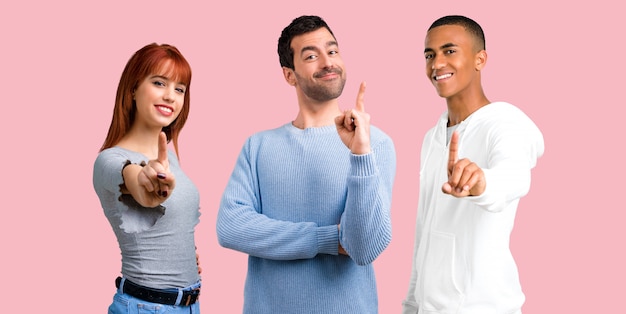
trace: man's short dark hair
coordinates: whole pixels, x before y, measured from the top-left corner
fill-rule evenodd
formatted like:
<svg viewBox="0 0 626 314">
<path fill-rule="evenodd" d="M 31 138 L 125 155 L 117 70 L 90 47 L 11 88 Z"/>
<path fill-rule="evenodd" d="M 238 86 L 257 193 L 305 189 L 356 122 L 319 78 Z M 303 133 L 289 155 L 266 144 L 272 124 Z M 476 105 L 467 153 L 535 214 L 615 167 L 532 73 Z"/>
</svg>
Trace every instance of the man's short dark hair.
<svg viewBox="0 0 626 314">
<path fill-rule="evenodd" d="M 458 15 L 449 15 L 440 18 L 433 22 L 428 31 L 436 27 L 446 25 L 458 25 L 464 27 L 469 33 L 475 37 L 478 50 L 486 50 L 485 38 L 483 30 L 479 24 L 470 18 L 464 16 Z"/>
<path fill-rule="evenodd" d="M 315 16 L 308 16 L 306 15 L 295 18 L 288 26 L 284 28 L 278 41 L 278 50 L 279 60 L 281 67 L 286 67 L 294 70 L 294 52 L 291 47 L 292 39 L 297 36 L 317 30 L 323 27 L 327 29 L 334 38 L 334 35 L 332 31 L 325 21 L 321 17 Z"/>
</svg>

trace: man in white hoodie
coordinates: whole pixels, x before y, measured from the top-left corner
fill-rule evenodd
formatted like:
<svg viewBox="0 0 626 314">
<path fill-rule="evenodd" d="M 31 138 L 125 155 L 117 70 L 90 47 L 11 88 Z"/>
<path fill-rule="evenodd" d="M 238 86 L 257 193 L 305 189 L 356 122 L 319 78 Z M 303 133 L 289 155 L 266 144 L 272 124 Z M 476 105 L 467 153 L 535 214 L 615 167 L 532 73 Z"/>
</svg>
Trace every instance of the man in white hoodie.
<svg viewBox="0 0 626 314">
<path fill-rule="evenodd" d="M 472 19 L 462 16 L 445 16 L 435 21 L 428 30 L 425 41 L 426 74 L 440 96 L 446 99 L 447 108 L 433 128 L 426 133 L 422 145 L 420 171 L 420 189 L 413 264 L 408 294 L 403 303 L 403 313 L 520 314 L 525 298 L 520 285 L 517 267 L 509 248 L 509 241 L 519 200 L 530 190 L 531 171 L 544 150 L 543 136 L 533 121 L 518 108 L 506 102 L 490 102 L 484 94 L 481 83 L 481 70 L 486 66 L 487 56 L 482 28 Z"/>
</svg>

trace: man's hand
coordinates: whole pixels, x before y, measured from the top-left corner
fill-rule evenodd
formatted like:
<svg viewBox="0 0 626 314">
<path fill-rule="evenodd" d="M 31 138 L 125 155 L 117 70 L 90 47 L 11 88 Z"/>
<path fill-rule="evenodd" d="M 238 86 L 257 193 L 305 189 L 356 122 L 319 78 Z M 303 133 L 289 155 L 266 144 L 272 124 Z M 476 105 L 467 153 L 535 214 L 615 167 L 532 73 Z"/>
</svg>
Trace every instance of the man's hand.
<svg viewBox="0 0 626 314">
<path fill-rule="evenodd" d="M 338 254 L 341 255 L 347 255 L 345 256 L 349 255 L 341 245 L 340 243 L 338 249 Z"/>
<path fill-rule="evenodd" d="M 458 161 L 458 152 L 459 134 L 455 131 L 452 135 L 449 148 L 448 173 L 448 181 L 442 185 L 442 190 L 444 193 L 452 195 L 456 197 L 475 196 L 481 195 L 484 191 L 486 187 L 486 183 L 484 173 L 482 169 L 478 165 L 465 158 Z"/>
<path fill-rule="evenodd" d="M 349 256 L 349 254 L 345 250 L 339 242 L 338 249 L 338 254 L 340 255 L 344 255 Z M 338 226 L 338 231 L 340 231 L 340 223 Z"/>
<path fill-rule="evenodd" d="M 350 109 L 345 111 L 340 115 L 335 118 L 335 122 L 339 136 L 343 142 L 350 150 L 354 154 L 360 155 L 367 154 L 371 151 L 370 142 L 370 116 L 364 111 L 364 102 L 363 102 L 366 83 L 362 81 L 357 97 L 355 109 Z"/>
</svg>

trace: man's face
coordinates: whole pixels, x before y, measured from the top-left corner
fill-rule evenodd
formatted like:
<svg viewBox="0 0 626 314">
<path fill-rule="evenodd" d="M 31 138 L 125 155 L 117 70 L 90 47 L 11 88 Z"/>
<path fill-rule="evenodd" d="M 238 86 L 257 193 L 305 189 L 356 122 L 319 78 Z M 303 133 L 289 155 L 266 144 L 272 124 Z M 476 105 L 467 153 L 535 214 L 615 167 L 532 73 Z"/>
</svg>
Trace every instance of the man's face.
<svg viewBox="0 0 626 314">
<path fill-rule="evenodd" d="M 457 25 L 446 25 L 433 28 L 426 35 L 425 43 L 426 75 L 434 86 L 440 96 L 448 99 L 457 95 L 461 95 L 471 87 L 480 87 L 480 80 L 479 71 L 484 63 L 481 60 L 481 51 L 476 50 L 474 38 L 461 26 Z"/>
<path fill-rule="evenodd" d="M 339 53 L 338 45 L 335 39 L 329 31 L 325 28 L 320 29 L 294 37 L 291 43 L 291 47 L 294 52 L 294 65 L 293 76 L 289 80 L 306 97 L 316 102 L 325 102 L 336 98 L 340 96 L 345 85 L 346 77 L 343 61 Z"/>
</svg>

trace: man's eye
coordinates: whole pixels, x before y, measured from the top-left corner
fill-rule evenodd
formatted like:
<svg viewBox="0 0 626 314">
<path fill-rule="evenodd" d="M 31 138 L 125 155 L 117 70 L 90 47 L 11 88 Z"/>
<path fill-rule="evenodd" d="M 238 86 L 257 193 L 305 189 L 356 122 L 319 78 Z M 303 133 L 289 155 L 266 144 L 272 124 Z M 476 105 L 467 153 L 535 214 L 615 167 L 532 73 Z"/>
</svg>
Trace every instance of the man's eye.
<svg viewBox="0 0 626 314">
<path fill-rule="evenodd" d="M 455 50 L 451 49 L 447 50 L 444 52 L 447 54 L 451 54 L 457 52 Z"/>
<path fill-rule="evenodd" d="M 425 57 L 426 60 L 432 59 L 433 57 L 433 55 L 431 54 L 426 54 Z"/>
</svg>

